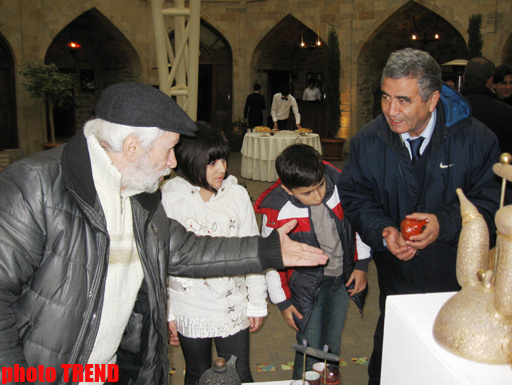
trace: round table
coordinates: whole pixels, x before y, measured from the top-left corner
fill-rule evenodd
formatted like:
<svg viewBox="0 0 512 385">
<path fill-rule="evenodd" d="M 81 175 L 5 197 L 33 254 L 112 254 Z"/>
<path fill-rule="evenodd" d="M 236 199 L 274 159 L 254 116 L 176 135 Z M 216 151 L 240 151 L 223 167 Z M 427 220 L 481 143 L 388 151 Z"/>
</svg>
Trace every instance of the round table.
<svg viewBox="0 0 512 385">
<path fill-rule="evenodd" d="M 242 157 L 241 160 L 241 176 L 247 179 L 266 181 L 275 181 L 278 177 L 275 168 L 275 161 L 278 155 L 287 147 L 292 144 L 299 143 L 307 144 L 315 148 L 322 155 L 321 141 L 318 134 L 300 134 L 290 131 L 277 133 L 273 135 L 262 133 L 247 133 L 244 137 L 241 150 Z"/>
</svg>

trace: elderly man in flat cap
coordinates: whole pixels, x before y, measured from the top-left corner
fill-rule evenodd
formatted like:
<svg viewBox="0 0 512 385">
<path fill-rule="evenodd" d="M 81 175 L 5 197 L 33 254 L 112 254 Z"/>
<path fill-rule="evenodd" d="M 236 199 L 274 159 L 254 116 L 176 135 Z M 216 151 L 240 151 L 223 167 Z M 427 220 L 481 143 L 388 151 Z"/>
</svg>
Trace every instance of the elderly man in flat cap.
<svg viewBox="0 0 512 385">
<path fill-rule="evenodd" d="M 168 384 L 168 354 L 166 316 L 166 279 L 169 274 L 199 277 L 260 273 L 270 267 L 281 268 L 285 265 L 314 265 L 325 262 L 326 258 L 320 250 L 293 242 L 285 235 L 292 227 L 282 228 L 270 238 L 219 238 L 197 237 L 167 217 L 160 203 L 159 181 L 177 165 L 173 150 L 181 135 L 194 135 L 197 126 L 167 95 L 148 85 L 133 82 L 114 85 L 105 89 L 96 107 L 96 118 L 86 123 L 84 128 L 64 146 L 37 154 L 12 164 L 0 174 L 0 363 L 2 384 L 24 381 L 37 382 L 106 382 L 100 371 L 111 367 L 109 380 L 132 384 Z M 212 259 L 222 251 L 222 260 Z"/>
</svg>

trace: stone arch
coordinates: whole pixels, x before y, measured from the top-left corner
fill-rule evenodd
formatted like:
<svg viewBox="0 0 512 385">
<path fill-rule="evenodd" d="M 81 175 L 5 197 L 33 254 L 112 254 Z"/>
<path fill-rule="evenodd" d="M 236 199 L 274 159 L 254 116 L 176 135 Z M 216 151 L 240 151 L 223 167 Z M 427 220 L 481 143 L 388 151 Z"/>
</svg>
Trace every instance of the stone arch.
<svg viewBox="0 0 512 385">
<path fill-rule="evenodd" d="M 0 36 L 0 150 L 18 148 L 18 136 L 16 112 L 15 79 L 15 64 L 11 48 L 1 33 Z"/>
<path fill-rule="evenodd" d="M 252 55 L 251 62 L 251 69 L 256 75 L 254 82 L 261 83 L 267 103 L 267 114 L 270 115 L 270 106 L 273 95 L 279 91 L 280 85 L 284 82 L 290 82 L 291 94 L 301 100 L 303 91 L 307 84 L 308 74 L 313 74 L 322 81 L 325 77 L 325 42 L 320 38 L 318 33 L 313 30 L 289 13 L 275 25 L 258 43 Z M 301 37 L 308 46 L 307 48 L 300 48 Z M 314 43 L 318 40 L 322 44 L 314 49 Z M 307 121 L 303 121 L 306 127 L 311 126 Z M 308 114 L 301 114 L 307 119 Z M 299 109 L 301 109 L 301 104 L 299 99 Z"/>
<path fill-rule="evenodd" d="M 74 91 L 75 101 L 75 107 L 63 109 L 58 107 L 55 112 L 56 134 L 62 139 L 70 138 L 89 119 L 94 115 L 94 107 L 103 89 L 109 85 L 125 81 L 140 81 L 142 77 L 142 65 L 139 57 L 134 47 L 116 26 L 95 7 L 78 16 L 57 34 L 48 48 L 44 59 L 45 63 L 54 63 L 61 71 L 76 74 L 76 83 Z M 74 51 L 69 49 L 67 45 L 71 40 L 81 43 L 81 49 Z"/>
<path fill-rule="evenodd" d="M 376 99 L 380 94 L 380 82 L 382 70 L 390 53 L 396 50 L 408 47 L 427 51 L 441 64 L 454 59 L 467 59 L 468 55 L 466 42 L 458 30 L 448 21 L 435 12 L 413 1 L 409 1 L 398 9 L 376 28 L 363 45 L 357 60 L 357 90 L 356 127 L 359 128 L 373 119 L 380 111 L 380 104 Z M 440 39 L 435 41 L 417 42 L 410 39 L 413 32 L 418 33 L 420 41 L 424 38 L 430 39 L 435 32 L 440 35 Z"/>
</svg>

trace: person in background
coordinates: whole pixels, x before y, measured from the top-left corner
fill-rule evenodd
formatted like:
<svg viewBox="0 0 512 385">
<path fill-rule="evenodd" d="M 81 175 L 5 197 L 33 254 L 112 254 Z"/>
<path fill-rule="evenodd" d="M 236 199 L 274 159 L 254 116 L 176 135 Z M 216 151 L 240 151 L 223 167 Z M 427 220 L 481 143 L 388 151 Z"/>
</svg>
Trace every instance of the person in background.
<svg viewBox="0 0 512 385">
<path fill-rule="evenodd" d="M 496 97 L 501 101 L 507 104 L 512 106 L 512 66 L 507 64 L 503 64 L 496 67 L 493 76 L 493 87 L 496 93 Z"/>
<path fill-rule="evenodd" d="M 360 129 L 350 142 L 350 154 L 341 176 L 339 187 L 345 215 L 366 244 L 371 247 L 377 270 L 380 292 L 379 303 L 381 311 L 374 337 L 374 347 L 368 369 L 370 385 L 380 383 L 384 319 L 386 296 L 391 295 L 455 291 L 460 289 L 455 273 L 458 239 L 462 224 L 456 189 L 460 188 L 484 217 L 490 230 L 491 240 L 495 238 L 494 214 L 498 208 L 500 185 L 492 170 L 492 164 L 499 162 L 500 152 L 496 136 L 482 123 L 472 117 L 470 105 L 460 94 L 442 83 L 440 66 L 429 54 L 423 51 L 408 48 L 391 53 L 381 77 L 382 114 Z M 399 230 L 401 221 L 405 218 L 429 221 L 422 232 L 406 241 Z"/>
<path fill-rule="evenodd" d="M 321 100 L 321 92 L 319 88 L 316 85 L 315 81 L 311 78 L 308 82 L 308 86 L 304 91 L 303 95 L 302 100 L 309 101 L 317 101 Z"/>
<path fill-rule="evenodd" d="M 267 314 L 267 288 L 264 274 L 253 274 L 244 276 L 205 278 L 187 278 L 172 276 L 168 277 L 168 301 L 169 343 L 180 345 L 185 359 L 185 385 L 194 385 L 205 371 L 212 366 L 212 342 L 214 342 L 218 356 L 228 360 L 234 354 L 237 358 L 236 367 L 242 383 L 253 382 L 249 365 L 249 333 L 258 330 Z M 246 189 L 237 184 L 237 179 L 227 173 L 227 161 L 229 154 L 229 144 L 223 134 L 198 123 L 199 129 L 195 138 L 183 138 L 176 148 L 176 156 L 178 165 L 175 169 L 178 175 L 165 183 L 162 188 L 162 203 L 168 217 L 176 220 L 188 230 L 200 235 L 236 237 L 259 235 L 253 208 Z"/>
<path fill-rule="evenodd" d="M 457 79 L 455 76 L 449 75 L 450 76 L 445 76 L 443 80 L 445 84 L 455 90 L 456 90 L 457 83 Z"/>
<path fill-rule="evenodd" d="M 314 265 L 325 263 L 326 257 L 321 250 L 290 240 L 286 235 L 296 223 L 286 224 L 269 237 L 224 238 L 220 237 L 198 237 L 173 220 L 168 219 L 161 204 L 159 183 L 176 165 L 174 148 L 182 135 L 193 136 L 197 126 L 169 96 L 146 83 L 128 82 L 109 86 L 103 91 L 95 109 L 96 118 L 91 120 L 66 144 L 51 150 L 35 154 L 11 164 L 0 173 L 0 314 L 0 366 L 4 368 L 53 367 L 57 379 L 64 378 L 64 365 L 116 364 L 119 369 L 119 384 L 144 384 L 167 385 L 169 368 L 166 314 L 166 283 L 168 275 L 203 277 L 260 273 L 269 268 L 282 268 L 286 265 Z M 0 381 L 4 384 L 14 383 L 3 376 Z"/>
<path fill-rule="evenodd" d="M 367 271 L 370 258 L 370 249 L 360 241 L 344 216 L 337 185 L 340 179 L 341 171 L 330 164 L 322 161 L 322 157 L 313 147 L 303 144 L 296 144 L 286 148 L 276 159 L 276 169 L 280 179 L 259 197 L 255 205 L 256 213 L 263 214 L 262 223 L 262 235 L 265 236 L 282 223 L 297 219 L 298 225 L 291 236 L 295 239 L 313 245 L 319 245 L 329 257 L 327 266 L 305 269 L 272 270 L 266 273 L 270 300 L 278 306 L 290 327 L 297 331 L 296 338 L 300 346 L 305 338 L 309 346 L 321 350 L 327 345 L 331 354 L 340 355 L 341 336 L 345 321 L 349 298 L 353 299 L 362 311 L 367 291 Z M 301 379 L 303 370 L 303 353 L 296 352 L 293 373 L 293 379 Z M 307 357 L 306 370 L 311 370 L 316 360 L 312 357 Z M 330 367 L 338 367 L 338 362 L 329 362 Z"/>
<path fill-rule="evenodd" d="M 247 96 L 247 97 L 244 109 L 244 117 L 248 123 L 248 128 L 253 128 L 257 126 L 263 126 L 263 113 L 262 111 L 266 110 L 266 106 L 265 99 L 263 95 L 261 95 L 261 84 L 255 83 L 253 87 L 253 93 Z"/>
<path fill-rule="evenodd" d="M 290 86 L 284 83 L 281 87 L 281 92 L 274 94 L 271 109 L 271 114 L 274 126 L 273 128 L 279 130 L 285 130 L 287 127 L 288 118 L 290 113 L 290 109 L 291 107 L 295 118 L 296 128 L 301 129 L 300 122 L 301 118 L 296 100 L 290 93 Z"/>
<path fill-rule="evenodd" d="M 497 136 L 501 152 L 512 152 L 512 107 L 498 100 L 492 91 L 493 79 L 493 74 L 495 70 L 493 62 L 483 57 L 477 57 L 472 59 L 466 64 L 464 72 L 464 80 L 465 86 L 460 93 L 468 100 L 472 110 L 472 116 L 478 119 L 490 128 L 494 133 Z"/>
</svg>

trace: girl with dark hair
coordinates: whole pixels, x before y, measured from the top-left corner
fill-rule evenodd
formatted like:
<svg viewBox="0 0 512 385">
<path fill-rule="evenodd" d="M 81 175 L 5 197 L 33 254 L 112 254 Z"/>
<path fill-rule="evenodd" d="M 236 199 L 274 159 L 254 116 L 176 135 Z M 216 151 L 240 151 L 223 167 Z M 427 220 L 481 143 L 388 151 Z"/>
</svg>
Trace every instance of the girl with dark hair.
<svg viewBox="0 0 512 385">
<path fill-rule="evenodd" d="M 185 385 L 196 384 L 203 372 L 210 368 L 212 361 L 212 341 L 214 341 L 218 355 L 227 359 L 234 355 L 238 358 L 236 367 L 242 382 L 253 382 L 249 367 L 249 333 L 258 329 L 267 313 L 266 294 L 266 282 L 263 275 L 247 275 L 247 276 L 194 279 L 170 276 L 168 280 L 168 299 L 169 342 L 174 345 L 180 344 L 186 363 Z M 178 166 L 175 170 L 178 176 L 171 179 L 162 186 L 162 202 L 168 216 L 178 221 L 189 230 L 202 235 L 239 237 L 259 234 L 251 201 L 245 189 L 237 183 L 237 179 L 227 174 L 227 161 L 229 154 L 229 144 L 222 134 L 198 123 L 199 129 L 196 138 L 183 137 L 175 150 Z"/>
</svg>

